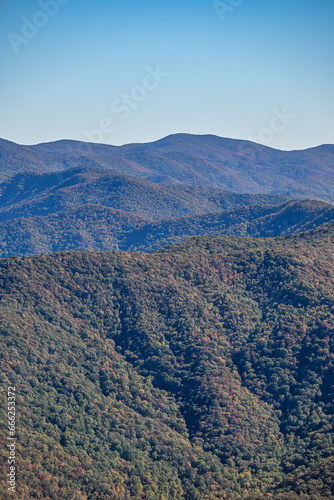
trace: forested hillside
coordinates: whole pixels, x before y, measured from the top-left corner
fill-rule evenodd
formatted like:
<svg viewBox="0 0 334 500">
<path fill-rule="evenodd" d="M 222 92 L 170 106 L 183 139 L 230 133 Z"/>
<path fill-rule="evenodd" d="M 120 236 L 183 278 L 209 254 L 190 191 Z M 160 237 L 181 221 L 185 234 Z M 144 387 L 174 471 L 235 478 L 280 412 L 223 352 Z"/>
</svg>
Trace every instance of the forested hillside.
<svg viewBox="0 0 334 500">
<path fill-rule="evenodd" d="M 304 231 L 334 221 L 334 206 L 322 202 L 305 200 L 307 201 L 291 201 L 278 206 L 266 205 L 252 205 L 215 213 L 153 221 L 130 212 L 116 210 L 99 205 L 86 205 L 44 216 L 24 217 L 0 223 L 0 257 L 33 255 L 68 250 L 94 250 L 105 251 L 115 249 L 126 251 L 140 251 L 151 252 L 169 245 L 181 242 L 191 236 L 202 235 L 224 235 L 262 237 L 270 237 Z"/>
<path fill-rule="evenodd" d="M 4 221 L 22 217 L 30 217 L 49 214 L 81 207 L 86 204 L 97 204 L 116 210 L 122 210 L 155 220 L 214 212 L 233 208 L 239 206 L 245 206 L 259 204 L 277 204 L 287 200 L 284 196 L 240 194 L 220 189 L 205 188 L 182 185 L 155 184 L 151 182 L 131 176 L 104 170 L 100 168 L 73 168 L 60 173 L 36 174 L 29 173 L 19 174 L 0 184 L 0 221 Z"/>
<path fill-rule="evenodd" d="M 275 237 L 304 231 L 318 227 L 329 222 L 334 222 L 334 206 L 318 201 L 303 200 L 305 201 L 291 201 L 278 206 L 254 206 L 242 207 L 217 213 L 173 219 L 162 221 L 148 222 L 128 233 L 119 246 L 120 250 L 154 251 L 169 245 L 181 242 L 191 236 L 202 235 L 222 235 L 258 237 Z"/>
<path fill-rule="evenodd" d="M 255 239 L 221 236 L 192 238 L 181 244 L 152 254 L 112 252 L 75 252 L 0 260 L 1 368 L 2 475 L 1 498 L 9 498 L 5 484 L 6 468 L 5 390 L 8 384 L 16 386 L 18 427 L 17 438 L 17 498 L 139 500 L 294 499 L 315 500 L 333 498 L 334 353 L 333 348 L 334 310 L 334 225 L 329 224 L 317 230 L 276 239 Z"/>
<path fill-rule="evenodd" d="M 0 138 L 0 183 L 8 179 L 19 173 L 26 172 L 26 171 L 43 173 L 58 170 L 62 170 L 63 168 L 57 160 L 41 153 L 34 151 L 28 146 L 20 145 Z"/>
</svg>

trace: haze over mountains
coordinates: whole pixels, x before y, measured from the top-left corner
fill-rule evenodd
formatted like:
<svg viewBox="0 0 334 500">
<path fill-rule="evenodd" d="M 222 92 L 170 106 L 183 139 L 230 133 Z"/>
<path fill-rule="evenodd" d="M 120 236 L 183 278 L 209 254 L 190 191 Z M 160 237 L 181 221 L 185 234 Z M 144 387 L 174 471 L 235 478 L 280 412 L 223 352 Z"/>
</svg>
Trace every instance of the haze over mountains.
<svg viewBox="0 0 334 500">
<path fill-rule="evenodd" d="M 132 212 L 138 215 L 155 219 L 165 219 L 173 217 L 207 213 L 224 210 L 238 206 L 256 204 L 279 203 L 287 199 L 281 196 L 265 195 L 241 194 L 213 188 L 192 186 L 184 184 L 157 184 L 125 174 L 93 167 L 76 167 L 62 172 L 46 174 L 33 174 L 29 173 L 19 174 L 0 185 L 0 221 L 26 216 L 44 215 L 66 209 L 79 207 L 85 204 L 99 204 L 110 208 Z"/>
<path fill-rule="evenodd" d="M 32 146 L 21 146 L 4 140 L 0 140 L 1 168 L 1 176 L 2 180 L 22 171 L 49 172 L 78 166 L 101 167 L 142 178 L 157 183 L 181 183 L 206 187 L 217 187 L 241 193 L 268 194 L 277 194 L 299 198 L 312 198 L 330 202 L 334 201 L 334 145 L 325 145 L 302 151 L 281 151 L 247 141 L 222 138 L 210 135 L 197 136 L 186 134 L 176 134 L 152 143 L 144 144 L 131 144 L 120 147 L 66 140 Z"/>
<path fill-rule="evenodd" d="M 324 202 L 334 200 L 334 147 L 329 145 L 302 151 L 283 152 L 248 142 L 209 136 L 197 136 L 177 134 L 149 144 L 131 144 L 119 147 L 70 141 L 61 141 L 33 146 L 23 146 L 0 140 L 1 163 L 0 206 L 0 253 L 1 257 L 65 250 L 108 250 L 113 249 L 151 251 L 198 234 L 228 234 L 258 237 L 277 236 L 316 227 L 333 220 L 333 208 Z M 309 199 L 289 204 L 291 198 L 296 200 Z"/>
</svg>

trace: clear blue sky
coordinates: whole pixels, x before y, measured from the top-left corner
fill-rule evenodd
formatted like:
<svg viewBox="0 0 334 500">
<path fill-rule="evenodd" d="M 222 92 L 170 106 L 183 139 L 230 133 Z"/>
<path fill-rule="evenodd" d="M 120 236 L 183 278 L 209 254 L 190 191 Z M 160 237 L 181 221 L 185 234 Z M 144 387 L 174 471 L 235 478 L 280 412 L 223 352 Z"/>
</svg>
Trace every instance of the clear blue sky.
<svg viewBox="0 0 334 500">
<path fill-rule="evenodd" d="M 256 140 L 281 149 L 301 149 L 324 143 L 334 143 L 334 33 L 334 0 L 222 0 L 217 12 L 213 0 L 124 1 L 118 0 L 2 0 L 0 4 L 0 44 L 1 72 L 0 89 L 1 103 L 0 136 L 24 145 L 61 139 L 94 140 L 115 145 L 133 142 L 148 142 L 173 133 L 184 132 Z M 163 75 L 153 78 L 149 73 L 156 71 L 158 65 Z"/>
</svg>

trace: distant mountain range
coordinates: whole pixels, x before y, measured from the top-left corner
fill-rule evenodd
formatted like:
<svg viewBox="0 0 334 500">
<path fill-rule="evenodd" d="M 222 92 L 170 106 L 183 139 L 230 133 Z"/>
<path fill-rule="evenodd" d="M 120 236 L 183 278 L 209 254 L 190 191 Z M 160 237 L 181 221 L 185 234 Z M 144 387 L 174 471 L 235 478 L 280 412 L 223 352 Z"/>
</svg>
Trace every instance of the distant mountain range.
<svg viewBox="0 0 334 500">
<path fill-rule="evenodd" d="M 211 234 L 259 237 L 279 236 L 318 227 L 327 222 L 333 222 L 333 206 L 325 202 L 334 201 L 334 146 L 323 146 L 304 151 L 284 152 L 248 142 L 209 136 L 197 136 L 178 134 L 150 144 L 132 144 L 119 147 L 70 141 L 61 141 L 33 146 L 22 146 L 0 139 L 1 182 L 0 187 L 0 256 L 27 255 L 65 250 L 107 250 L 116 249 L 150 252 L 184 240 L 191 236 Z"/>
<path fill-rule="evenodd" d="M 277 194 L 295 198 L 312 198 L 330 202 L 334 202 L 334 145 L 325 145 L 301 151 L 281 151 L 247 141 L 222 138 L 210 135 L 199 136 L 184 134 L 176 134 L 152 143 L 144 144 L 131 144 L 120 147 L 66 140 L 32 146 L 21 146 L 5 140 L 0 140 L 0 180 L 5 180 L 18 173 L 30 171 L 41 173 L 65 170 L 75 167 L 100 167 L 157 183 L 182 184 L 195 186 L 221 188 L 241 193 L 266 194 Z"/>
</svg>

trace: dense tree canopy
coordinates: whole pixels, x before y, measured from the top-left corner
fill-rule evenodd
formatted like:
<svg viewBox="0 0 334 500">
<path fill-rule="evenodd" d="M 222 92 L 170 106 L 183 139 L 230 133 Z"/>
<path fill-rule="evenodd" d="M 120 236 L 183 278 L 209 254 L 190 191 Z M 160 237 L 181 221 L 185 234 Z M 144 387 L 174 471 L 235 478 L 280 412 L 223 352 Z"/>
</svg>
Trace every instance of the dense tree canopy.
<svg viewBox="0 0 334 500">
<path fill-rule="evenodd" d="M 328 225 L 307 233 L 274 239 L 253 239 L 222 236 L 192 238 L 181 244 L 152 254 L 112 252 L 71 252 L 0 260 L 1 368 L 2 405 L 1 410 L 1 498 L 10 498 L 6 484 L 6 386 L 16 385 L 18 422 L 17 443 L 18 499 L 139 499 L 159 500 L 274 499 L 289 500 L 298 497 L 305 500 L 333 499 L 333 426 L 334 232 L 334 225 Z"/>
<path fill-rule="evenodd" d="M 185 240 L 190 236 L 205 235 L 224 235 L 262 237 L 274 237 L 299 232 L 318 227 L 334 220 L 334 206 L 318 201 L 288 201 L 282 205 L 249 205 L 212 213 L 152 221 L 152 219 L 122 210 L 87 204 L 77 208 L 64 210 L 44 216 L 19 217 L 0 223 L 0 257 L 20 256 L 76 250 L 91 250 L 104 251 L 116 249 L 127 251 L 138 251 L 151 252 Z M 251 203 L 260 199 L 251 197 L 239 198 L 237 194 L 235 200 L 224 200 L 228 203 Z M 140 203 L 146 203 L 145 197 Z"/>
</svg>

